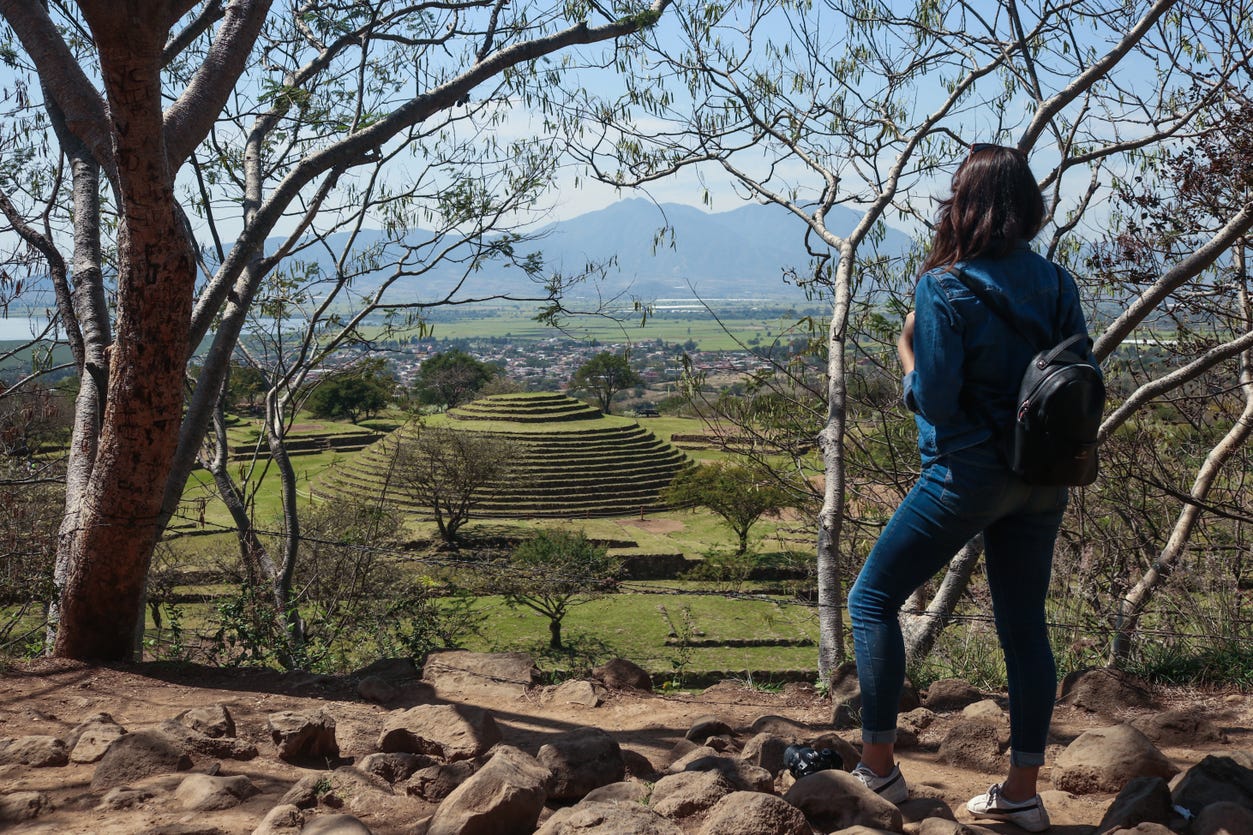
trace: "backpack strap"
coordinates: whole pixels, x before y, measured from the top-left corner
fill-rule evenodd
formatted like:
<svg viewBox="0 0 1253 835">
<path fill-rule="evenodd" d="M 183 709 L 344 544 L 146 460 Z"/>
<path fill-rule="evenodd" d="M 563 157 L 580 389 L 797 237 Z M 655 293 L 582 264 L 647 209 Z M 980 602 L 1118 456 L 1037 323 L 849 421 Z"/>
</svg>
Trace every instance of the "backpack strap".
<svg viewBox="0 0 1253 835">
<path fill-rule="evenodd" d="M 1041 350 L 1038 346 L 1036 340 L 1027 335 L 1017 318 L 979 284 L 968 277 L 963 269 L 959 267 L 953 275 L 960 282 L 993 313 L 1003 321 L 1037 352 Z M 1053 331 L 1049 340 L 1055 343 L 1061 338 L 1058 332 L 1061 326 L 1062 312 L 1063 277 L 1061 269 L 1057 264 L 1053 264 L 1057 278 L 1057 300 L 1052 325 Z"/>
</svg>

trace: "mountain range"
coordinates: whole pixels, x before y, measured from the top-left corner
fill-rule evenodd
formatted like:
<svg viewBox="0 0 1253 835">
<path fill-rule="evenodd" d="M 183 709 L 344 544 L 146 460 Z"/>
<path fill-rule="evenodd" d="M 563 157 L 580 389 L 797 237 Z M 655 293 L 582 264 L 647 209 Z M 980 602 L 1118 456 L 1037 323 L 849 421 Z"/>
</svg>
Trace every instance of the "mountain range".
<svg viewBox="0 0 1253 835">
<path fill-rule="evenodd" d="M 588 264 L 608 264 L 604 276 L 595 284 L 578 284 L 569 296 L 597 294 L 600 298 L 635 298 L 651 301 L 667 298 L 734 298 L 803 300 L 803 291 L 783 279 L 784 271 L 792 268 L 804 275 L 810 261 L 804 246 L 804 223 L 779 206 L 748 203 L 730 211 L 710 213 L 689 205 L 655 203 L 639 198 L 619 201 L 606 207 L 538 228 L 533 239 L 515 245 L 516 256 L 541 255 L 544 275 L 581 273 Z M 465 294 L 476 296 L 492 293 L 534 294 L 534 287 L 519 269 L 499 267 L 490 262 L 471 279 Z M 398 298 L 427 299 L 438 297 L 454 286 L 464 268 L 455 264 L 440 265 L 408 284 L 394 288 Z M 906 252 L 911 242 L 907 235 L 889 227 L 877 251 L 888 255 Z M 848 233 L 861 216 L 851 210 L 837 207 L 828 215 L 828 226 L 838 233 Z M 381 231 L 359 234 L 356 245 L 365 246 L 384 240 Z M 385 270 L 356 281 L 357 289 L 367 289 L 383 279 Z M 430 239 L 432 233 L 413 230 L 406 242 Z M 342 246 L 343 236 L 331 236 L 331 248 Z M 324 272 L 332 269 L 330 257 L 318 265 Z M 275 239 L 266 246 L 270 252 L 279 244 Z"/>
</svg>

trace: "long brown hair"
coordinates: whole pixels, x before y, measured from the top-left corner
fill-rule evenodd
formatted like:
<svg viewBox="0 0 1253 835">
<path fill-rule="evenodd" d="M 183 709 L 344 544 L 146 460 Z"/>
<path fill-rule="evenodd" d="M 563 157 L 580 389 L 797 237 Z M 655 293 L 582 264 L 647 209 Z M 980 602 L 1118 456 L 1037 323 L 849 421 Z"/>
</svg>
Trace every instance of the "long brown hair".
<svg viewBox="0 0 1253 835">
<path fill-rule="evenodd" d="M 1043 196 L 1022 152 L 1014 148 L 976 144 L 953 177 L 951 196 L 940 201 L 932 247 L 920 272 L 939 267 L 949 267 L 958 262 L 978 257 L 1001 257 L 1007 254 L 1019 240 L 1030 240 L 1040 231 L 1045 213 Z"/>
</svg>

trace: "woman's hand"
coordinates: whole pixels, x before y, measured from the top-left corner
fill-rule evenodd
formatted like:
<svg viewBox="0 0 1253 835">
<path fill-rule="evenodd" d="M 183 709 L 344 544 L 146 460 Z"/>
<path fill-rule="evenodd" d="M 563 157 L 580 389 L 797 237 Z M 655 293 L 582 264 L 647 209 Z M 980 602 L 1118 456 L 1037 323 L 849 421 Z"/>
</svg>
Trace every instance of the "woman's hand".
<svg viewBox="0 0 1253 835">
<path fill-rule="evenodd" d="M 905 318 L 902 331 L 897 341 L 898 356 L 902 366 L 904 374 L 908 374 L 913 371 L 915 364 L 915 355 L 913 347 L 913 338 L 915 326 L 915 311 L 910 311 Z"/>
</svg>

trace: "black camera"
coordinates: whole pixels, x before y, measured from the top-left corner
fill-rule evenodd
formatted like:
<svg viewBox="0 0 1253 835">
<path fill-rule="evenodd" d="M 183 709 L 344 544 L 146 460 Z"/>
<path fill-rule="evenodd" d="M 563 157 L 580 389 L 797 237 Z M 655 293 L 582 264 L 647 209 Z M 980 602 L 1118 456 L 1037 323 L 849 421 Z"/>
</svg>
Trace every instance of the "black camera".
<svg viewBox="0 0 1253 835">
<path fill-rule="evenodd" d="M 820 771 L 829 769 L 843 770 L 843 759 L 835 752 L 828 748 L 817 750 L 810 746 L 798 745 L 790 745 L 784 750 L 783 762 L 793 776 L 798 779 Z"/>
</svg>

